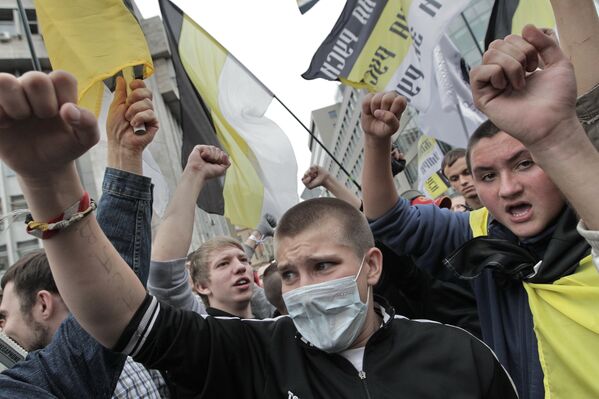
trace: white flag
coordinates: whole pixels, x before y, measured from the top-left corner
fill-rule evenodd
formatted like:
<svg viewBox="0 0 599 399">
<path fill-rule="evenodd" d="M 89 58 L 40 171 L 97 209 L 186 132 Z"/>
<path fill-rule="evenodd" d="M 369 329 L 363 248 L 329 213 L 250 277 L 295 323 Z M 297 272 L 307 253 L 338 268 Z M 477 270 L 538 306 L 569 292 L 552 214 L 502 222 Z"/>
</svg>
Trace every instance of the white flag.
<svg viewBox="0 0 599 399">
<path fill-rule="evenodd" d="M 418 124 L 423 133 L 436 138 L 453 146 L 465 148 L 469 137 L 476 128 L 487 119 L 474 105 L 470 87 L 466 80 L 467 76 L 466 66 L 458 50 L 447 36 L 443 35 L 433 52 L 435 68 L 430 90 L 430 101 L 427 108 L 418 113 Z"/>
</svg>

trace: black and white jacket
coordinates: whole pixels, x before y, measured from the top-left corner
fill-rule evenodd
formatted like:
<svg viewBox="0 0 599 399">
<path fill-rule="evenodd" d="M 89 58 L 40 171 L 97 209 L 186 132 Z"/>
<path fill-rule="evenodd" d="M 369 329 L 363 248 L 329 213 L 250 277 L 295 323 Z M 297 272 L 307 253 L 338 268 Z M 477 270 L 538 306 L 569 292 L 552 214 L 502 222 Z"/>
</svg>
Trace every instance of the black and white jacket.
<svg viewBox="0 0 599 399">
<path fill-rule="evenodd" d="M 243 320 L 236 318 L 201 316 L 192 312 L 179 310 L 160 303 L 148 295 L 114 349 L 132 356 L 137 361 L 149 368 L 163 370 L 167 373 L 169 381 L 176 385 L 179 397 L 200 398 L 294 398 L 301 399 L 340 398 L 517 398 L 516 393 L 511 380 L 490 349 L 482 342 L 464 330 L 434 322 L 411 320 L 393 314 L 393 309 L 377 308 L 385 320 L 383 325 L 369 340 L 364 350 L 363 369 L 359 371 L 341 355 L 325 353 L 304 341 L 298 333 L 291 319 L 286 316 L 264 320 Z"/>
</svg>

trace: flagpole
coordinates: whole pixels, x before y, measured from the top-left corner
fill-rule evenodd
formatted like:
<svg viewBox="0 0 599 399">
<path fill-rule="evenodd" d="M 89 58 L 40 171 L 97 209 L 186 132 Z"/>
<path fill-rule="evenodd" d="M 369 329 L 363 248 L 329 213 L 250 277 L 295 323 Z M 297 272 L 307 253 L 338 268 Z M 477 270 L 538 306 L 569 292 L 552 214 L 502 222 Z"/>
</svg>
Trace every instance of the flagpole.
<svg viewBox="0 0 599 399">
<path fill-rule="evenodd" d="M 356 182 L 351 175 L 343 166 L 333 155 L 327 148 L 311 131 L 283 102 L 275 95 L 269 90 L 273 96 L 295 119 L 322 148 L 340 168 L 348 177 L 353 184 L 361 191 L 361 185 Z"/>
<path fill-rule="evenodd" d="M 22 4 L 22 0 L 17 0 L 17 3 L 20 17 L 23 27 L 28 43 L 31 55 L 33 67 L 34 71 L 40 71 L 42 70 L 39 59 L 37 57 L 34 47 L 31 32 L 28 21 L 27 16 Z"/>
<path fill-rule="evenodd" d="M 460 14 L 476 46 L 481 56 L 483 55 L 483 51 L 468 21 L 463 12 Z"/>
</svg>

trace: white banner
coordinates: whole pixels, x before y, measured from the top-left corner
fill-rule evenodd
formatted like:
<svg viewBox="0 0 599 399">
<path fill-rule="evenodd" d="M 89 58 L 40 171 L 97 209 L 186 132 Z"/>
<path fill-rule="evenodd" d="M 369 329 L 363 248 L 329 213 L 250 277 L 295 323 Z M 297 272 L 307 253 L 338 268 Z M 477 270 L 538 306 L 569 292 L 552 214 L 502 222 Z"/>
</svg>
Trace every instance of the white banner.
<svg viewBox="0 0 599 399">
<path fill-rule="evenodd" d="M 388 84 L 385 90 L 394 90 L 407 98 L 414 107 L 420 111 L 426 111 L 429 107 L 431 96 L 431 78 L 433 74 L 433 51 L 450 22 L 469 4 L 471 0 L 414 0 L 411 5 L 408 16 L 408 22 L 412 43 L 406 56 Z"/>
<path fill-rule="evenodd" d="M 468 71 L 460 53 L 447 36 L 443 35 L 433 52 L 434 70 L 430 88 L 431 96 L 428 108 L 418 114 L 418 125 L 425 134 L 436 138 L 456 147 L 466 148 L 469 135 L 488 118 L 474 106 L 470 87 L 466 80 Z"/>
</svg>

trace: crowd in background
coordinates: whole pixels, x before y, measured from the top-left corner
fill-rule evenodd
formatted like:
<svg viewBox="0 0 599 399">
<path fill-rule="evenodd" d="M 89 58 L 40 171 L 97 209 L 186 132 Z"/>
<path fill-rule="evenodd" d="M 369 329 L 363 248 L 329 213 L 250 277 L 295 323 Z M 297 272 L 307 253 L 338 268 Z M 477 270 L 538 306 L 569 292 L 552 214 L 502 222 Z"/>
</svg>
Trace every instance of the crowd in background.
<svg viewBox="0 0 599 399">
<path fill-rule="evenodd" d="M 396 397 L 502 398 L 599 397 L 598 327 L 599 271 L 599 199 L 598 94 L 599 21 L 591 0 L 574 7 L 556 0 L 553 4 L 560 34 L 528 25 L 522 33 L 494 41 L 469 76 L 476 106 L 489 118 L 470 137 L 467 148 L 447 152 L 441 170 L 457 195 L 431 200 L 414 190 L 398 194 L 393 179 L 406 166 L 403 154 L 390 142 L 408 102 L 395 92 L 369 93 L 362 100 L 361 125 L 364 135 L 364 166 L 360 198 L 318 165 L 311 166 L 301 179 L 307 188 L 324 187 L 333 197 L 301 201 L 278 219 L 266 213 L 245 242 L 219 236 L 190 251 L 197 197 L 208 180 L 223 177 L 231 161 L 221 149 L 206 145 L 195 146 L 154 238 L 151 234 L 152 182 L 142 174 L 142 153 L 159 130 L 150 90 L 138 79 L 128 87 L 119 77 L 107 124 L 109 160 L 100 201 L 91 200 L 80 183 L 74 161 L 98 141 L 99 133 L 95 115 L 76 106 L 76 80 L 66 72 L 30 72 L 18 77 L 0 73 L 0 159 L 16 172 L 31 211 L 27 231 L 44 240 L 44 249 L 25 256 L 9 268 L 2 279 L 1 326 L 4 333 L 30 353 L 26 359 L 0 374 L 0 398 L 115 397 L 391 398 Z M 272 237 L 276 258 L 259 269 L 251 266 L 255 247 Z M 136 134 L 133 128 L 144 124 L 145 134 Z"/>
</svg>

